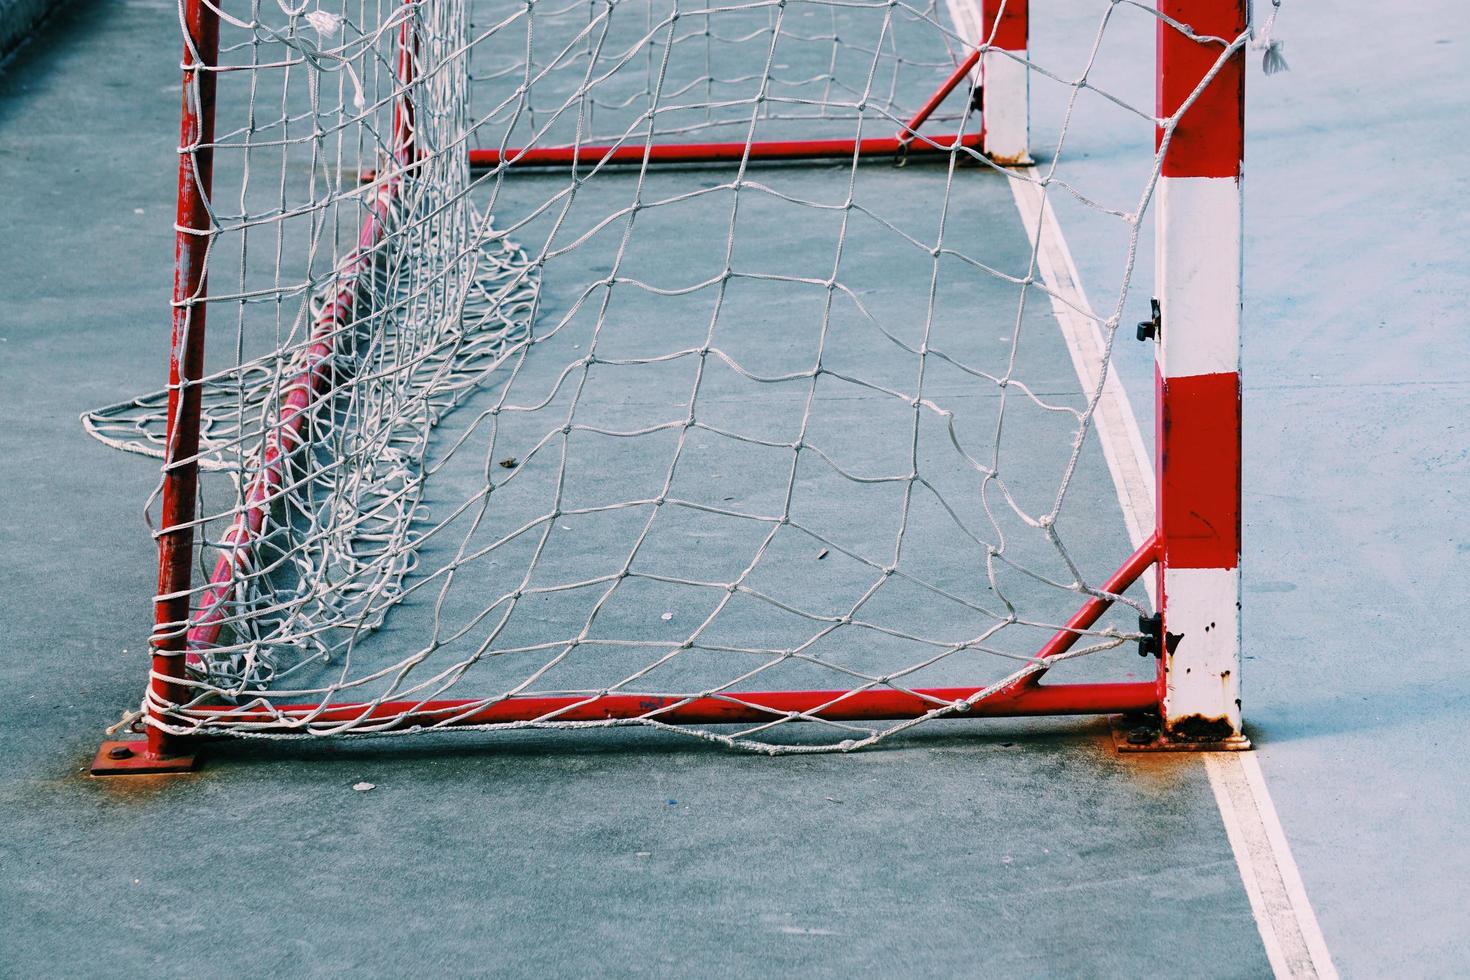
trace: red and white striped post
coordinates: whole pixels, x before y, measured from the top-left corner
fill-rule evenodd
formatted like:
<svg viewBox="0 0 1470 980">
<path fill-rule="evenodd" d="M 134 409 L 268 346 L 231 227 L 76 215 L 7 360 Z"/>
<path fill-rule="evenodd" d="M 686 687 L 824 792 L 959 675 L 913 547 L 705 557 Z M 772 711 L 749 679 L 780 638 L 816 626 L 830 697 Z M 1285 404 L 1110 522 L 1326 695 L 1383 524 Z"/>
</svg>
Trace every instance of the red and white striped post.
<svg viewBox="0 0 1470 980">
<path fill-rule="evenodd" d="M 1164 153 L 1156 203 L 1156 273 L 1160 315 L 1156 332 L 1156 398 L 1159 554 L 1157 571 L 1164 640 L 1159 682 L 1165 740 L 1242 745 L 1240 691 L 1240 571 L 1241 392 L 1239 358 L 1242 297 L 1242 195 L 1244 47 L 1248 0 L 1159 0 L 1158 49 L 1158 142 Z M 1168 21 L 1189 27 L 1193 38 Z"/>
<path fill-rule="evenodd" d="M 1032 162 L 1029 153 L 1029 78 L 1027 59 L 1028 31 L 1028 0 L 982 0 L 982 41 L 992 45 L 981 60 L 980 72 L 983 152 L 994 162 L 1004 164 L 1026 164 Z"/>
</svg>

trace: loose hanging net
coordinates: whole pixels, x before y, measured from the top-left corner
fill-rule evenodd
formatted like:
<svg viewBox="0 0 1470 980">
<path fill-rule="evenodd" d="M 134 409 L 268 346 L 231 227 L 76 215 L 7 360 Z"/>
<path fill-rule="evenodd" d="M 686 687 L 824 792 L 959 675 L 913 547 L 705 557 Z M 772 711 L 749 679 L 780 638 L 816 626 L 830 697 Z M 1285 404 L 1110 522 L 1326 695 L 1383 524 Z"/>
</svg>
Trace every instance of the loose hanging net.
<svg viewBox="0 0 1470 980">
<path fill-rule="evenodd" d="M 917 129 L 899 131 L 985 39 L 946 7 L 856 0 L 589 0 L 356 2 L 310 10 L 256 1 L 246 13 L 222 10 L 212 187 L 195 563 L 184 701 L 144 703 L 166 731 L 285 737 L 487 728 L 653 725 L 762 751 L 858 748 L 921 721 L 967 714 L 1052 670 L 1091 680 L 1129 666 L 1146 598 L 1101 587 L 1129 551 L 1090 425 L 1103 388 L 1078 385 L 1029 239 L 1010 205 L 1009 181 L 1037 183 L 1117 225 L 1126 265 L 1096 326 L 1109 346 L 1123 309 L 1148 187 L 1125 210 L 1098 205 L 1041 169 L 1001 169 L 983 157 L 972 72 Z M 105 443 L 162 458 L 168 445 L 166 391 L 89 413 L 85 425 Z M 1036 75 L 1075 101 L 1113 23 L 1114 4 L 1100 3 L 1093 51 L 1082 63 Z M 915 718 L 880 722 L 841 708 L 879 692 L 920 705 Z M 817 162 L 768 165 L 764 147 L 820 139 L 840 147 Z M 1047 646 L 1089 596 L 1117 602 L 1112 614 Z M 1153 112 L 1102 93 L 1147 140 Z M 719 162 L 679 163 L 668 148 L 708 143 Z M 778 692 L 829 692 L 820 702 L 782 700 Z M 1150 33 L 1153 15 L 1132 18 L 1129 31 Z M 1046 152 L 1062 153 L 1065 124 Z"/>
</svg>

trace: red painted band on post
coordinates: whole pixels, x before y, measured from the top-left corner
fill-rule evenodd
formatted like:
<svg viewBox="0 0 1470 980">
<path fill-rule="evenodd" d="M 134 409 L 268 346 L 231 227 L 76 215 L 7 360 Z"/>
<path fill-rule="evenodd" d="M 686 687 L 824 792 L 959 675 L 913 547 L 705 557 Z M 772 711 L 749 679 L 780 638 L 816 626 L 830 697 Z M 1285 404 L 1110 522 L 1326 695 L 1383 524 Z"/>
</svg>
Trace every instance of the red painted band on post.
<svg viewBox="0 0 1470 980">
<path fill-rule="evenodd" d="M 1237 49 L 1185 113 L 1175 129 L 1163 163 L 1163 177 L 1227 177 L 1240 175 L 1243 156 L 1244 48 Z M 1171 117 L 1191 96 L 1224 53 L 1226 47 L 1219 42 L 1192 39 L 1161 19 L 1157 27 L 1157 111 L 1160 119 Z M 1159 12 L 1191 28 L 1196 35 L 1220 38 L 1231 43 L 1247 29 L 1246 0 L 1158 0 Z M 1163 128 L 1156 129 L 1156 149 L 1162 144 Z"/>
<path fill-rule="evenodd" d="M 905 692 L 886 688 L 856 692 L 842 691 L 746 692 L 698 698 L 611 694 L 598 697 L 514 697 L 488 704 L 482 700 L 462 699 L 440 701 L 280 706 L 272 708 L 190 707 L 186 717 L 207 724 L 248 724 L 251 731 L 299 731 L 306 718 L 314 725 L 391 722 L 380 731 L 431 725 L 455 727 L 533 722 L 593 722 L 646 717 L 676 725 L 759 724 L 794 715 L 793 720 L 865 721 L 911 719 L 976 695 L 984 688 L 958 687 Z M 1157 709 L 1156 686 L 1151 682 L 1039 685 L 998 691 L 952 717 L 1014 717 L 1048 715 L 1134 713 Z"/>
<path fill-rule="evenodd" d="M 1163 565 L 1172 568 L 1235 568 L 1240 558 L 1240 459 L 1241 391 L 1239 377 L 1235 372 L 1156 379 L 1157 401 L 1156 412 L 1160 478 L 1158 500 Z"/>
<path fill-rule="evenodd" d="M 626 164 L 651 163 L 735 162 L 745 158 L 748 145 L 750 160 L 790 160 L 840 158 L 858 156 L 896 155 L 904 146 L 898 138 L 881 138 L 778 141 L 743 143 L 738 142 L 637 145 L 617 145 L 510 148 L 502 152 L 496 149 L 470 149 L 469 160 L 472 169 L 496 168 L 504 158 L 509 166 L 548 166 L 603 163 Z M 980 150 L 980 134 L 943 134 L 915 139 L 908 146 L 908 154 L 946 154 L 953 148 Z"/>
<path fill-rule="evenodd" d="M 983 36 L 992 47 L 1012 51 L 1025 51 L 1028 44 L 1028 0 L 982 0 L 982 26 Z"/>
</svg>

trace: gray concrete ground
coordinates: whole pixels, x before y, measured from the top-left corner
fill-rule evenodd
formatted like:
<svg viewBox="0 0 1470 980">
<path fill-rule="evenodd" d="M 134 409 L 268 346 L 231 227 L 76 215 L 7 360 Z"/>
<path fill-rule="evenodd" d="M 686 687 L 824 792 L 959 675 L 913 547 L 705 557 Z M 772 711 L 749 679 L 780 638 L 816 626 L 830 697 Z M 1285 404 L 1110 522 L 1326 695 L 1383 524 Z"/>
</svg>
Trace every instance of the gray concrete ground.
<svg viewBox="0 0 1470 980">
<path fill-rule="evenodd" d="M 646 734 L 389 745 L 220 746 L 203 773 L 165 783 L 98 783 L 80 775 L 103 726 L 136 699 L 153 573 L 139 508 L 156 475 L 149 462 L 103 450 L 79 431 L 76 414 L 152 385 L 163 352 L 177 104 L 173 4 L 93 2 L 63 15 L 0 73 L 0 274 L 5 526 L 0 529 L 0 721 L 11 756 L 0 775 L 0 892 L 10 925 L 0 933 L 0 975 L 455 972 L 515 975 L 753 974 L 759 972 L 1125 976 L 1177 963 L 1202 976 L 1264 976 L 1268 969 L 1202 768 L 1192 759 L 1118 759 L 1093 721 L 938 728 L 870 755 L 771 760 L 676 744 Z M 1383 16 L 1381 6 L 1354 2 L 1334 22 L 1289 6 L 1281 27 L 1293 73 L 1251 83 L 1246 541 L 1248 713 L 1273 793 L 1337 964 L 1347 976 L 1455 976 L 1467 961 L 1466 781 L 1452 733 L 1470 706 L 1454 629 L 1468 505 L 1452 491 L 1470 465 L 1465 434 L 1464 191 L 1450 119 L 1464 115 L 1466 54 L 1459 6 L 1442 1 L 1424 29 L 1378 38 L 1374 63 L 1395 65 L 1389 88 L 1342 52 Z M 1076 136 L 1092 148 L 1071 165 L 1124 191 L 1138 184 L 1130 133 L 1083 125 Z M 1116 243 L 1083 212 L 1063 218 L 1085 281 L 1106 282 Z M 1076 25 L 1037 17 L 1034 49 L 1078 44 Z M 1139 406 L 1149 404 L 1143 345 L 1120 365 Z M 1040 134 L 1055 106 L 1037 91 Z"/>
</svg>

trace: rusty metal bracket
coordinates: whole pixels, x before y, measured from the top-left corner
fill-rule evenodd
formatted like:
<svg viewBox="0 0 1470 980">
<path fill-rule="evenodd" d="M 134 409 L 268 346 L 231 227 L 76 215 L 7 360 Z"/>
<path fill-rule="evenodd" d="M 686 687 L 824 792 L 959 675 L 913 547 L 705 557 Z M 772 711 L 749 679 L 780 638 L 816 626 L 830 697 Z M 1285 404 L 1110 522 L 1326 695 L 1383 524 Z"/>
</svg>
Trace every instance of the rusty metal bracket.
<svg viewBox="0 0 1470 980">
<path fill-rule="evenodd" d="M 141 739 L 103 741 L 90 767 L 90 775 L 97 776 L 136 775 L 193 772 L 197 767 L 197 757 L 194 753 L 166 756 L 156 756 L 148 753 L 146 740 Z"/>
<path fill-rule="evenodd" d="M 1137 323 L 1136 336 L 1139 341 L 1154 340 L 1161 338 L 1162 330 L 1162 322 L 1160 302 L 1158 298 L 1151 298 L 1151 319 Z"/>
<path fill-rule="evenodd" d="M 1163 638 L 1163 619 L 1161 614 L 1155 613 L 1150 616 L 1139 616 L 1138 621 L 1138 627 L 1141 635 L 1138 640 L 1138 653 L 1140 657 L 1147 657 L 1162 658 L 1164 649 Z"/>
<path fill-rule="evenodd" d="M 1116 750 L 1121 753 L 1168 752 L 1229 752 L 1250 750 L 1253 744 L 1245 734 L 1232 734 L 1221 737 L 1210 737 L 1206 730 L 1194 735 L 1188 733 L 1189 726 L 1180 726 L 1186 731 L 1165 732 L 1157 716 L 1115 715 L 1110 718 L 1112 739 Z"/>
</svg>

